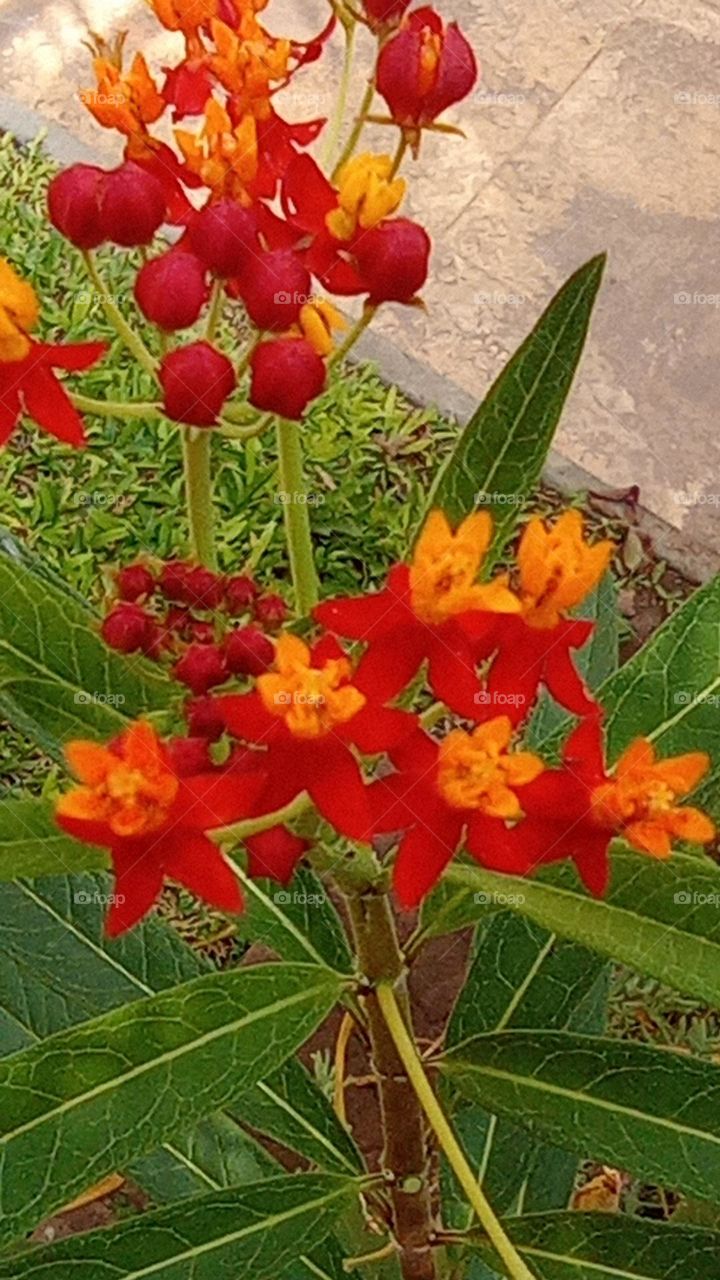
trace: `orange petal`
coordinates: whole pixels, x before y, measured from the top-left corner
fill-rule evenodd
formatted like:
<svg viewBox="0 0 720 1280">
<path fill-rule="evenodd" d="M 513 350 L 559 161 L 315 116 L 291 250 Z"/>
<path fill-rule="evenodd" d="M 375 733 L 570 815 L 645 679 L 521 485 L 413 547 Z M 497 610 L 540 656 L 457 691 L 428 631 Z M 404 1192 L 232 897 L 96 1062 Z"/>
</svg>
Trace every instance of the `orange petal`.
<svg viewBox="0 0 720 1280">
<path fill-rule="evenodd" d="M 56 806 L 56 812 L 59 816 L 93 822 L 102 822 L 106 820 L 108 809 L 108 801 L 89 788 L 81 787 L 74 789 L 60 797 Z"/>
<path fill-rule="evenodd" d="M 698 783 L 706 773 L 710 765 L 710 758 L 705 752 L 694 752 L 671 758 L 657 762 L 654 772 L 664 782 L 678 795 L 684 795 L 694 790 Z"/>
<path fill-rule="evenodd" d="M 506 819 L 518 818 L 522 811 L 517 795 L 508 787 L 504 786 L 500 783 L 496 783 L 489 786 L 486 797 L 483 801 L 481 807 L 483 812 L 489 816 Z"/>
<path fill-rule="evenodd" d="M 503 715 L 494 718 L 477 727 L 472 734 L 472 741 L 488 752 L 502 752 L 509 744 L 513 733 L 512 722 L 508 716 Z"/>
<path fill-rule="evenodd" d="M 504 763 L 505 775 L 510 786 L 524 785 L 532 781 L 540 775 L 545 769 L 544 762 L 532 752 L 526 751 L 520 751 L 509 755 Z"/>
<path fill-rule="evenodd" d="M 624 828 L 623 835 L 632 846 L 642 852 L 660 858 L 666 858 L 670 855 L 672 846 L 671 837 L 665 826 L 651 820 L 635 822 Z"/>
<path fill-rule="evenodd" d="M 692 843 L 704 844 L 708 843 L 714 839 L 716 832 L 715 823 L 704 813 L 699 809 L 689 806 L 672 809 L 668 815 L 668 825 L 673 835 L 678 839 Z"/>
<path fill-rule="evenodd" d="M 125 732 L 122 737 L 122 753 L 125 760 L 130 767 L 144 773 L 156 773 L 159 767 L 163 767 L 165 760 L 162 745 L 157 733 L 148 721 L 135 721 Z"/>
<path fill-rule="evenodd" d="M 88 740 L 75 740 L 68 743 L 64 749 L 64 755 L 70 769 L 80 781 L 91 787 L 100 785 L 105 781 L 107 774 L 113 763 L 112 755 L 105 746 Z"/>
<path fill-rule="evenodd" d="M 637 738 L 630 744 L 617 761 L 614 772 L 616 777 L 620 779 L 649 768 L 655 763 L 655 751 L 653 746 L 646 738 Z"/>
</svg>

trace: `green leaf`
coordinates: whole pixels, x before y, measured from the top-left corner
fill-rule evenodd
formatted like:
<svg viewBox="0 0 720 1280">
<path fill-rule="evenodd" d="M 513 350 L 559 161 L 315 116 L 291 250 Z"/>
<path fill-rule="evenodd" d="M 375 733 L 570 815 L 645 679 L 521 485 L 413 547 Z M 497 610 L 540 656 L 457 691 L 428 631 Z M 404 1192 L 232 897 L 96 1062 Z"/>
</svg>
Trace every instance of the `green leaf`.
<svg viewBox="0 0 720 1280">
<path fill-rule="evenodd" d="M 582 1155 L 628 1170 L 638 1177 L 708 1199 L 720 1196 L 720 1070 L 710 1064 L 646 1045 L 553 1031 L 507 1031 L 478 1037 L 446 1055 L 439 1067 L 467 1097 L 529 1129 L 532 1133 Z"/>
<path fill-rule="evenodd" d="M 92 613 L 75 595 L 14 548 L 14 544 L 5 535 L 0 552 L 0 711 L 11 723 L 31 735 L 49 754 L 59 757 L 63 743 L 73 737 L 109 737 L 125 727 L 127 720 L 148 712 L 167 709 L 173 695 L 173 687 L 164 674 L 148 660 L 140 657 L 124 658 L 110 650 L 101 639 Z"/>
<path fill-rule="evenodd" d="M 270 964 L 199 977 L 171 990 L 138 1001 L 53 1037 L 0 1062 L 0 1158 L 3 1174 L 1 1238 L 8 1239 L 31 1227 L 38 1219 L 96 1181 L 238 1097 L 242 1091 L 273 1071 L 304 1042 L 334 1006 L 342 990 L 342 981 L 328 970 L 306 965 Z"/>
<path fill-rule="evenodd" d="M 565 283 L 521 347 L 508 363 L 465 428 L 451 457 L 441 470 L 430 493 L 427 508 L 440 507 L 453 521 L 461 519 L 480 505 L 491 511 L 496 522 L 495 551 L 497 555 L 512 533 L 524 501 L 536 487 L 585 343 L 592 310 L 602 276 L 606 257 L 602 256 L 591 259 Z"/>
<path fill-rule="evenodd" d="M 314 1162 L 321 1170 L 357 1173 L 360 1167 L 358 1151 L 313 1079 L 297 1059 L 291 1059 L 277 1072 L 263 1080 L 242 1095 L 230 1109 L 237 1119 Z"/>
<path fill-rule="evenodd" d="M 101 849 L 81 843 L 62 832 L 55 823 L 52 806 L 37 798 L 9 799 L 0 797 L 0 880 L 13 880 L 24 877 L 64 874 L 75 871 L 99 870 L 107 866 L 107 856 Z"/>
<path fill-rule="evenodd" d="M 665 1280 L 676 1276 L 686 1280 L 717 1280 L 720 1251 L 720 1232 L 678 1226 L 644 1218 L 596 1213 L 568 1212 L 526 1216 L 506 1221 L 505 1225 L 521 1255 L 538 1280 Z M 478 1243 L 477 1249 L 481 1256 L 492 1256 L 487 1244 Z"/>
<path fill-rule="evenodd" d="M 565 863 L 543 868 L 534 879 L 497 874 L 474 866 L 456 865 L 446 874 L 449 883 L 466 888 L 468 901 L 476 895 L 511 895 L 515 911 L 554 932 L 654 977 L 672 987 L 718 1006 L 720 997 L 720 868 L 706 857 L 677 854 L 662 862 L 634 852 L 620 851 L 613 854 L 611 886 L 605 899 L 589 897 L 571 864 Z M 482 902 L 474 905 L 480 915 L 485 908 Z"/>
<path fill-rule="evenodd" d="M 482 920 L 477 932 L 470 969 L 449 1023 L 446 1041 L 448 1049 L 459 1052 L 463 1044 L 479 1034 L 501 1031 L 509 1027 L 563 1029 L 602 1031 L 604 1027 L 604 1001 L 607 967 L 604 961 L 582 946 L 564 943 L 540 927 L 509 912 L 501 911 Z M 458 1110 L 453 1099 L 453 1117 L 465 1149 L 490 1201 L 498 1212 L 512 1212 L 525 1197 L 527 1183 L 541 1153 L 547 1182 L 549 1170 L 553 1171 L 556 1207 L 564 1207 L 568 1202 L 577 1163 L 576 1158 L 564 1152 L 539 1151 L 532 1139 L 507 1120 L 492 1115 L 480 1105 L 467 1103 Z M 443 1208 L 451 1225 L 468 1228 L 474 1216 L 456 1190 L 454 1179 L 448 1178 Z"/>
<path fill-rule="evenodd" d="M 215 1192 L 127 1220 L 113 1227 L 66 1239 L 54 1245 L 32 1250 L 0 1262 L 0 1280 L 66 1280 L 70 1275 L 77 1280 L 145 1280 L 236 1280 L 240 1276 L 256 1276 L 260 1280 L 272 1280 L 295 1262 L 304 1249 L 315 1249 L 329 1233 L 338 1215 L 358 1196 L 360 1181 L 331 1175 L 284 1175 L 242 1187 Z"/>
<path fill-rule="evenodd" d="M 270 880 L 250 878 L 240 871 L 246 898 L 246 910 L 238 922 L 238 936 L 246 941 L 261 941 L 284 959 L 326 964 L 337 971 L 352 972 L 352 961 L 341 922 L 321 880 L 310 869 L 300 868 L 293 877 L 292 883 L 287 889 Z"/>
</svg>

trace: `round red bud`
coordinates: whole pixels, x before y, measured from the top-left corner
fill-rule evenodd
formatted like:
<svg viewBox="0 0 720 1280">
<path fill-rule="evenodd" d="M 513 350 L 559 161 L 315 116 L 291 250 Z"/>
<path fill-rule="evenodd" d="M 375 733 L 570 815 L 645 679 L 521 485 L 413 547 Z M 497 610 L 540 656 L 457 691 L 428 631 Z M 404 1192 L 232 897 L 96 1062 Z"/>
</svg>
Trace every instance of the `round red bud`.
<svg viewBox="0 0 720 1280">
<path fill-rule="evenodd" d="M 134 564 L 121 568 L 116 575 L 116 583 L 119 597 L 124 601 L 135 602 L 142 598 L 150 595 L 154 591 L 155 581 L 153 575 L 145 565 L 139 564 Z"/>
<path fill-rule="evenodd" d="M 251 376 L 250 401 L 255 408 L 277 414 L 287 419 L 300 420 L 307 407 L 325 389 L 326 373 L 324 362 L 307 340 L 300 338 L 283 338 L 262 342 L 256 347 L 251 360 Z"/>
<path fill-rule="evenodd" d="M 212 769 L 212 762 L 209 752 L 209 740 L 204 737 L 176 737 L 169 740 L 166 745 L 167 752 L 172 769 L 178 776 L 185 777 L 208 772 Z"/>
<path fill-rule="evenodd" d="M 244 273 L 234 283 L 233 292 L 238 292 L 244 301 L 249 317 L 259 329 L 267 331 L 286 331 L 297 321 L 302 307 L 310 300 L 312 284 L 310 274 L 299 257 L 291 250 L 280 249 L 267 252 L 250 260 Z"/>
<path fill-rule="evenodd" d="M 164 394 L 164 410 L 171 419 L 191 425 L 209 427 L 215 424 L 226 400 L 234 391 L 236 383 L 235 371 L 229 359 L 206 341 L 199 341 L 179 348 L 165 356 L 161 364 L 159 375 Z"/>
<path fill-rule="evenodd" d="M 155 626 L 152 618 L 139 605 L 127 602 L 116 605 L 103 621 L 101 628 L 102 638 L 109 647 L 119 652 L 126 654 L 143 651 L 151 645 L 154 638 Z"/>
<path fill-rule="evenodd" d="M 246 626 L 233 631 L 227 638 L 225 644 L 225 653 L 228 667 L 233 674 L 257 676 L 268 670 L 274 660 L 275 653 L 273 644 L 257 626 Z"/>
<path fill-rule="evenodd" d="M 100 221 L 105 238 L 122 247 L 132 247 L 149 244 L 166 217 L 166 199 L 162 185 L 154 175 L 132 161 L 128 161 L 116 169 L 106 174 L 102 186 L 100 198 Z"/>
<path fill-rule="evenodd" d="M 185 716 L 191 737 L 202 738 L 211 741 L 217 741 L 222 735 L 224 731 L 224 718 L 218 706 L 217 699 L 210 695 L 206 695 L 189 699 L 185 705 Z"/>
<path fill-rule="evenodd" d="M 261 625 L 271 628 L 281 626 L 287 619 L 289 611 L 286 602 L 279 594 L 269 593 L 257 598 L 254 607 L 254 616 Z"/>
<path fill-rule="evenodd" d="M 237 616 L 246 612 L 252 605 L 258 594 L 258 587 L 252 578 L 247 575 L 237 575 L 227 580 L 225 586 L 225 598 L 228 610 L 231 615 Z"/>
<path fill-rule="evenodd" d="M 223 652 L 216 644 L 195 644 L 189 646 L 185 653 L 173 668 L 173 674 L 176 679 L 187 686 L 196 695 L 204 695 L 212 688 L 225 682 L 228 677 L 228 670 Z"/>
<path fill-rule="evenodd" d="M 48 207 L 50 219 L 55 228 L 75 246 L 84 250 L 90 250 L 99 246 L 105 239 L 100 217 L 100 198 L 102 186 L 106 176 L 104 171 L 95 166 L 76 164 L 56 175 L 48 187 Z"/>
<path fill-rule="evenodd" d="M 189 241 L 193 252 L 209 270 L 219 277 L 228 278 L 241 274 L 254 256 L 259 254 L 258 229 L 256 216 L 252 210 L 241 206 L 230 200 L 222 200 L 205 206 L 191 223 L 189 229 Z"/>
<path fill-rule="evenodd" d="M 161 256 L 145 263 L 138 273 L 135 283 L 135 297 L 141 311 L 149 321 L 165 331 L 169 332 L 189 327 L 197 321 L 209 297 L 209 289 L 204 266 L 193 254 L 180 250 L 170 250 Z"/>
<path fill-rule="evenodd" d="M 368 290 L 370 303 L 392 302 L 409 303 L 424 285 L 427 279 L 431 244 L 430 238 L 424 228 L 408 219 L 400 218 L 381 223 L 360 235 L 354 249 L 359 271 Z"/>
</svg>

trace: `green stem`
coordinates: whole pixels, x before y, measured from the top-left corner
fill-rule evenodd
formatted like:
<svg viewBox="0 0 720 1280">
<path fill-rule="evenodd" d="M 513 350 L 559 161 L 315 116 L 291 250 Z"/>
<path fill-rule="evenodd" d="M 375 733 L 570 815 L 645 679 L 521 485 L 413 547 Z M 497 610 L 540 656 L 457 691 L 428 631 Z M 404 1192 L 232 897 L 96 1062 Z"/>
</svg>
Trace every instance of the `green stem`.
<svg viewBox="0 0 720 1280">
<path fill-rule="evenodd" d="M 162 404 L 158 402 L 131 402 L 127 403 L 116 401 L 95 399 L 75 393 L 69 392 L 70 400 L 79 411 L 100 416 L 128 419 L 162 416 L 164 412 Z"/>
<path fill-rule="evenodd" d="M 332 173 L 332 179 L 335 183 L 344 165 L 353 154 L 366 123 L 366 117 L 371 108 L 375 93 L 375 85 L 374 78 L 371 78 L 367 86 L 352 130 Z"/>
<path fill-rule="evenodd" d="M 83 251 L 82 255 L 87 270 L 107 318 L 124 344 L 143 368 L 155 378 L 157 372 L 157 363 L 139 335 L 134 331 L 108 293 L 99 273 L 95 259 L 90 251 Z"/>
<path fill-rule="evenodd" d="M 283 503 L 286 536 L 297 610 L 301 618 L 309 615 L 318 601 L 318 586 L 314 560 L 309 513 L 303 470 L 302 448 L 298 423 L 281 418 L 277 418 L 277 430 L 280 498 Z"/>
<path fill-rule="evenodd" d="M 309 796 L 304 791 L 290 803 L 276 811 L 207 832 L 210 839 L 217 845 L 237 843 L 251 836 L 261 833 L 278 825 L 283 825 L 307 812 L 312 806 Z"/>
<path fill-rule="evenodd" d="M 214 341 L 222 314 L 224 303 L 224 281 L 216 279 L 213 285 L 210 300 L 210 307 L 206 329 L 206 340 L 211 343 Z"/>
<path fill-rule="evenodd" d="M 211 430 L 181 427 L 182 435 L 186 501 L 189 522 L 191 551 L 194 559 L 210 568 L 215 567 L 211 470 Z"/>
<path fill-rule="evenodd" d="M 330 163 L 338 144 L 345 116 L 355 51 L 357 28 L 357 23 L 355 19 L 349 19 L 344 24 L 345 42 L 343 66 L 337 97 L 329 129 L 325 139 L 321 154 L 321 164 L 324 170 Z"/>
<path fill-rule="evenodd" d="M 405 155 L 408 145 L 408 141 L 404 131 L 401 131 L 399 140 L 393 160 L 391 169 L 388 180 L 391 180 L 395 178 L 399 170 Z"/>
<path fill-rule="evenodd" d="M 343 360 L 372 322 L 377 311 L 377 306 L 372 304 L 366 304 L 360 318 L 351 328 L 344 342 L 337 348 L 328 362 L 328 369 L 332 369 Z"/>
<path fill-rule="evenodd" d="M 396 1049 L 427 1118 L 468 1200 L 493 1246 L 512 1280 L 536 1280 L 516 1250 L 482 1191 L 427 1078 L 413 1041 L 408 1031 L 395 995 L 393 983 L 381 982 L 376 989 L 378 1002 Z"/>
</svg>

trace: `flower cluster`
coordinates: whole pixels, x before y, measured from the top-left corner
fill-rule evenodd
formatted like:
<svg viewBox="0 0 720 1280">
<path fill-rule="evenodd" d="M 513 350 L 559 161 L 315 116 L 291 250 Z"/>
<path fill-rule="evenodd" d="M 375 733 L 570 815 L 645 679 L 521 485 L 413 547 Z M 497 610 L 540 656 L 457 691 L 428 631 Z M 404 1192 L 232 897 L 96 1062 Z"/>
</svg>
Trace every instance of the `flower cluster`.
<svg viewBox="0 0 720 1280">
<path fill-rule="evenodd" d="M 696 787 L 710 763 L 702 752 L 659 761 L 650 742 L 638 739 L 609 771 L 604 758 L 601 711 L 574 664 L 574 654 L 589 638 L 593 624 L 574 620 L 569 612 L 594 589 L 609 564 L 610 542 L 587 543 L 580 514 L 570 510 L 551 525 L 532 518 L 522 534 L 513 570 L 480 580 L 492 541 L 492 520 L 486 512 L 470 515 L 454 530 L 440 510 L 430 514 L 410 562 L 393 567 L 384 590 L 358 597 L 325 601 L 314 612 L 322 634 L 310 643 L 285 630 L 272 642 L 259 631 L 263 649 L 233 665 L 233 646 L 246 646 L 247 626 L 231 633 L 224 643 L 191 643 L 174 671 L 198 695 L 186 709 L 190 737 L 162 743 L 147 726 L 136 726 L 107 748 L 71 743 L 68 760 L 83 784 L 61 799 L 57 818 L 74 836 L 109 847 L 129 905 L 111 919 L 111 928 L 126 927 L 146 910 L 167 873 L 227 908 L 229 889 L 216 844 L 200 833 L 248 820 L 254 828 L 245 838 L 250 873 L 288 881 L 308 842 L 285 825 L 287 807 L 305 799 L 337 832 L 353 841 L 370 843 L 380 834 L 395 833 L 400 847 L 392 869 L 397 898 L 404 907 L 415 907 L 432 888 L 453 856 L 463 850 L 486 868 L 525 875 L 545 863 L 569 858 L 592 893 L 601 895 L 607 887 L 609 843 L 618 836 L 643 853 L 666 858 L 677 839 L 706 844 L 714 835 L 713 823 L 701 811 L 677 803 Z M 114 619 L 158 591 L 183 613 L 183 626 L 209 625 L 188 610 L 257 611 L 262 599 L 246 576 L 224 580 L 200 568 L 170 563 L 157 578 L 138 564 L 121 571 L 117 586 L 123 601 L 109 616 Z M 552 767 L 516 740 L 543 688 L 581 720 L 566 742 L 561 767 Z M 415 695 L 420 675 L 439 703 L 430 717 L 392 704 L 412 686 Z M 195 656 L 203 652 L 225 662 L 217 679 L 200 678 Z M 236 672 L 251 682 L 244 690 L 209 693 Z M 461 719 L 441 736 L 429 731 L 430 722 L 447 724 L 454 714 Z M 224 741 L 222 761 L 207 754 L 207 741 Z M 338 636 L 363 646 L 359 657 L 343 649 Z"/>
<path fill-rule="evenodd" d="M 197 324 L 207 307 L 225 297 L 241 305 L 254 336 L 248 354 L 236 363 L 217 347 L 213 323 L 203 339 L 181 342 L 163 356 L 158 370 L 164 412 L 174 421 L 203 429 L 219 424 L 228 400 L 248 373 L 247 398 L 254 409 L 297 421 L 326 386 L 328 363 L 345 320 L 327 295 L 362 297 L 366 311 L 385 303 L 416 304 L 428 274 L 431 243 L 425 228 L 401 213 L 406 184 L 397 171 L 408 145 L 417 153 L 423 131 L 435 129 L 437 116 L 469 93 L 477 77 L 477 64 L 465 36 L 429 7 L 410 8 L 406 0 L 368 0 L 360 16 L 378 45 L 373 83 L 387 105 L 388 115 L 366 117 L 394 127 L 399 140 L 395 156 L 348 151 L 329 176 L 306 150 L 324 130 L 325 119 L 289 123 L 279 112 L 275 98 L 302 66 L 320 57 L 336 23 L 335 12 L 317 38 L 304 42 L 270 35 L 260 19 L 266 0 L 151 0 L 158 21 L 183 37 L 184 53 L 178 64 L 156 77 L 141 52 L 127 62 L 123 40 L 97 42 L 94 59 L 95 85 L 81 93 L 83 102 L 101 126 L 117 131 L 124 140 L 124 162 L 111 171 L 80 163 L 58 174 L 49 187 L 48 206 L 52 224 L 86 254 L 108 242 L 123 247 L 149 246 L 164 222 L 181 229 L 173 245 L 146 259 L 135 277 L 134 297 L 143 316 L 165 334 L 180 334 Z"/>
</svg>

